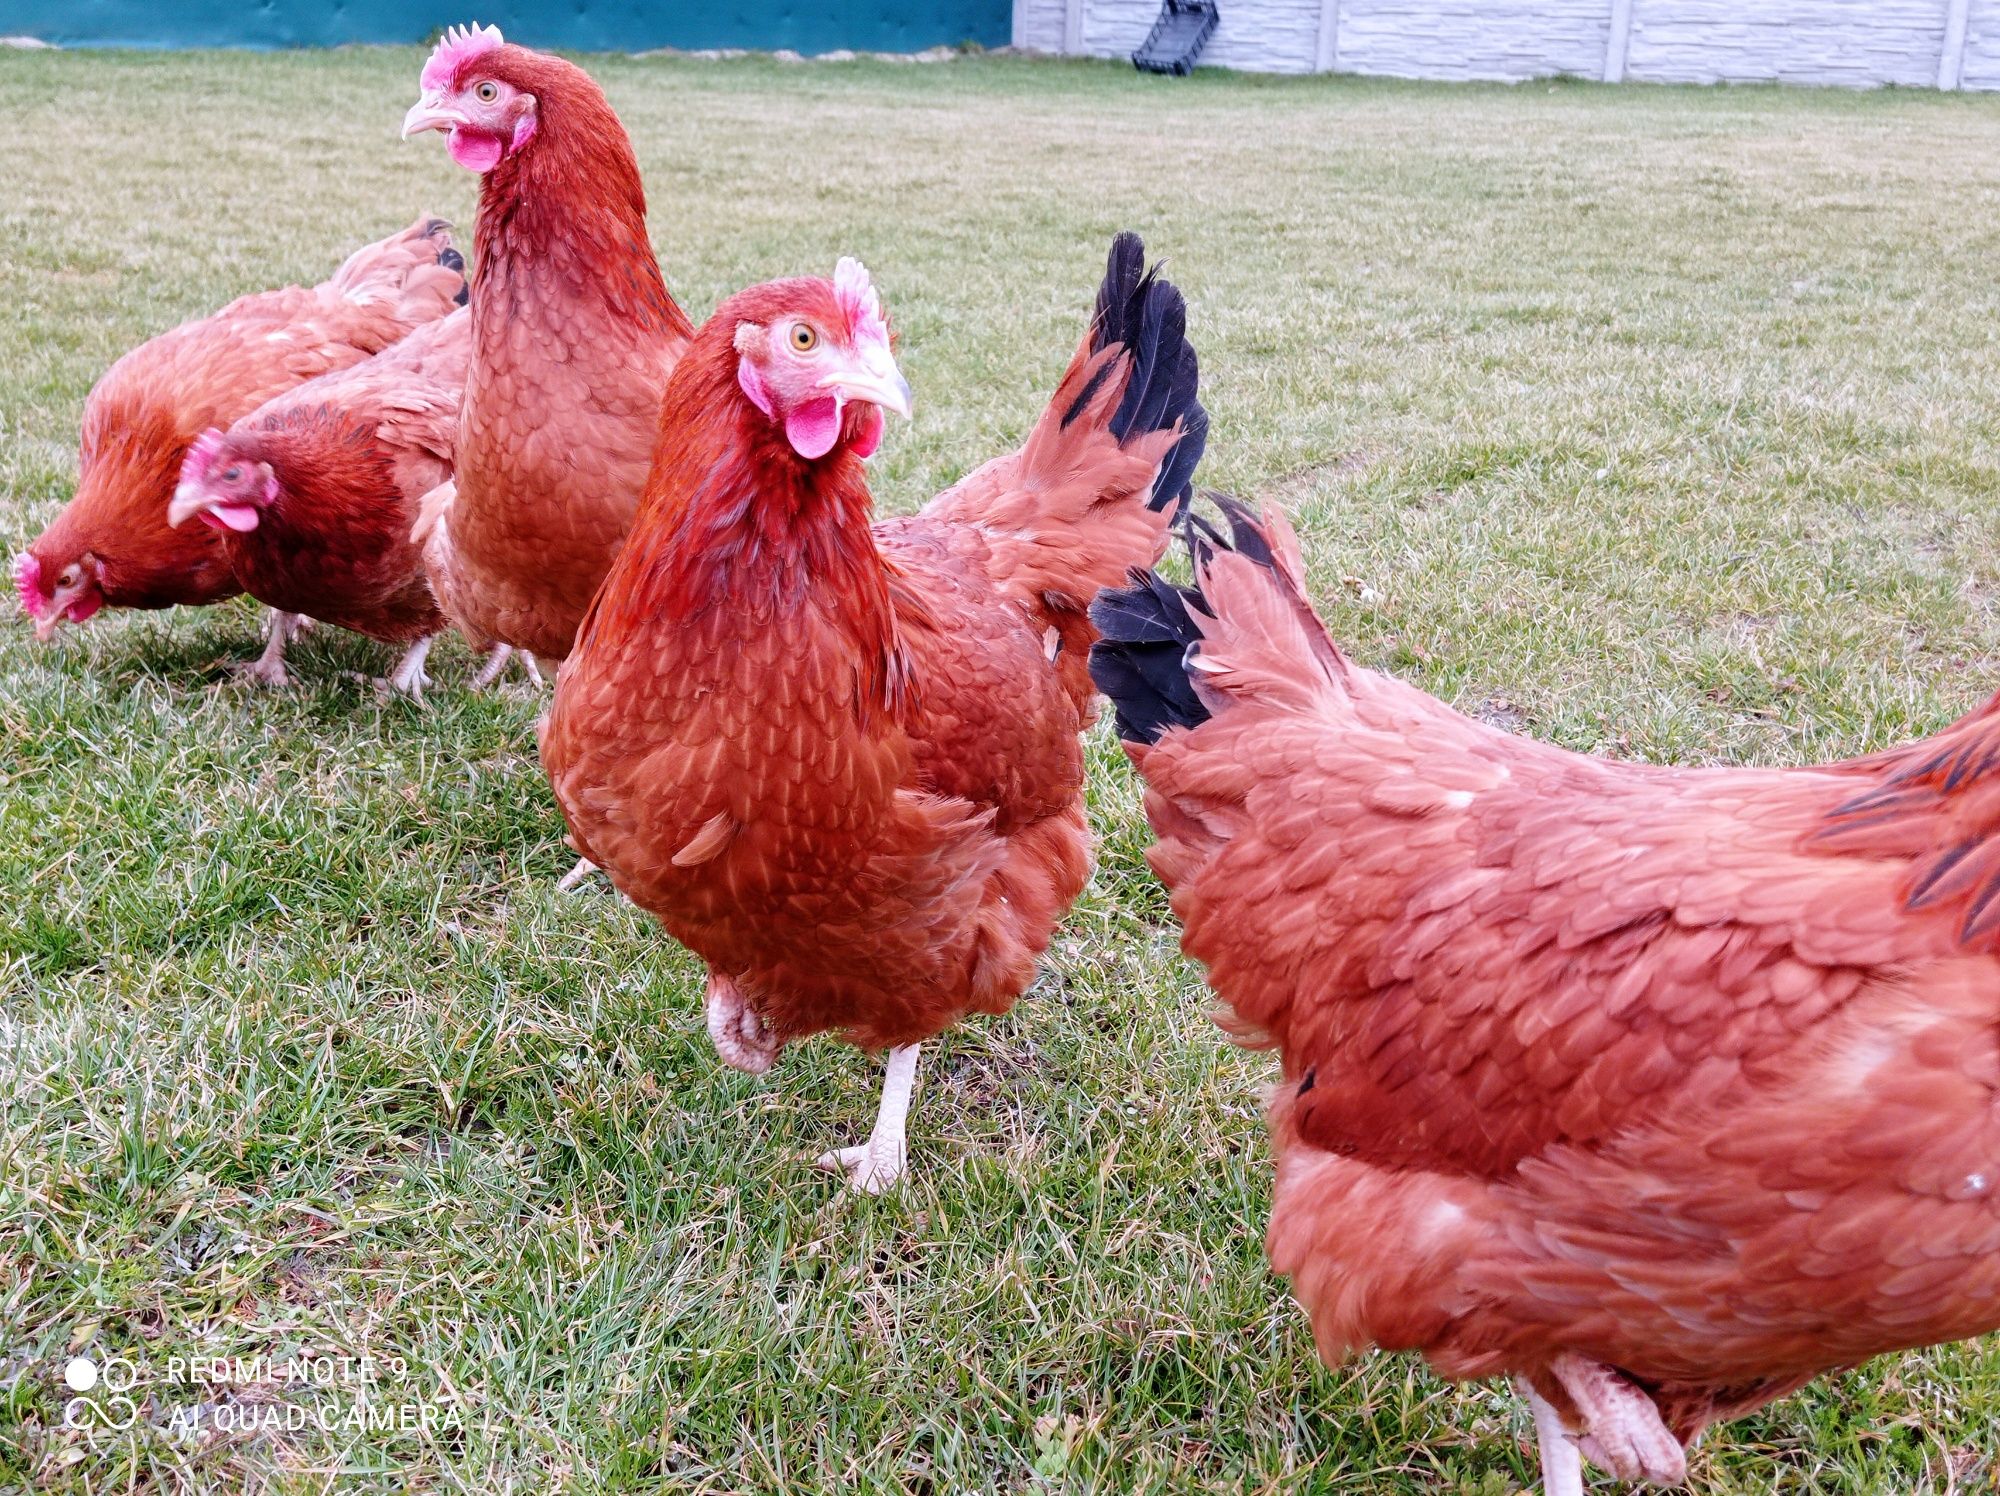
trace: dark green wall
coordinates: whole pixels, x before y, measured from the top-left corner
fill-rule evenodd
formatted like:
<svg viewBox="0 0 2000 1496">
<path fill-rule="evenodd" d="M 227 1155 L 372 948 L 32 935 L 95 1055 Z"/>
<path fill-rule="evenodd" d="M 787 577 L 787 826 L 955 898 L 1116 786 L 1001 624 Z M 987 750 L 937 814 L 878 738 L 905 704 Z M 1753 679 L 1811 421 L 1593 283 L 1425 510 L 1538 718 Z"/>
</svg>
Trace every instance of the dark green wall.
<svg viewBox="0 0 2000 1496">
<path fill-rule="evenodd" d="M 0 33 L 33 35 L 62 45 L 173 47 L 227 46 L 259 48 L 417 42 L 448 23 L 498 23 L 509 39 L 533 46 L 582 50 L 633 51 L 656 47 L 792 49 L 811 54 L 837 49 L 908 51 L 969 40 L 993 47 L 1009 41 L 1012 0 L 657 0 L 0 0 Z"/>
</svg>

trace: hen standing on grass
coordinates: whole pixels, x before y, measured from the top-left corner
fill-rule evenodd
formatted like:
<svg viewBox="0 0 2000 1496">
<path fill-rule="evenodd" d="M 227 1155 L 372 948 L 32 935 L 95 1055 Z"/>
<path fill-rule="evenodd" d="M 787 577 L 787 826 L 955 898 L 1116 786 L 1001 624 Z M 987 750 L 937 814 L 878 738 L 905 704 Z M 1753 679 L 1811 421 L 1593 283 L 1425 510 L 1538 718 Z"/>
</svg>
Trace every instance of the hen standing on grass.
<svg viewBox="0 0 2000 1496">
<path fill-rule="evenodd" d="M 373 359 L 297 387 L 227 429 L 206 432 L 189 452 L 167 517 L 176 527 L 195 517 L 216 531 L 239 583 L 269 606 L 410 647 L 385 684 L 419 698 L 428 679 L 422 668 L 433 636 L 443 627 L 411 531 L 422 496 L 449 478 L 470 348 L 470 310 L 462 309 L 417 331 Z M 281 663 L 267 683 L 286 684 Z"/>
<path fill-rule="evenodd" d="M 1151 580 L 1099 600 L 1093 669 L 1147 786 L 1155 867 L 1241 1037 L 1280 1050 L 1284 1075 L 1270 1108 L 1278 1175 L 1268 1242 L 1273 1267 L 1290 1276 L 1329 1360 L 1370 1343 L 1420 1351 L 1447 1377 L 1513 1376 L 1531 1399 L 1550 1496 L 1582 1491 L 1579 1451 L 1625 1478 L 1684 1479 L 1684 1448 L 1701 1430 L 1880 1353 L 1975 1335 L 2000 1326 L 2000 701 L 1924 743 L 1823 769 L 1673 769 L 1585 757 L 1491 729 L 1344 657 L 1308 606 L 1296 542 L 1281 516 L 1230 506 L 1233 550 L 1217 536 L 1197 542 L 1198 593 Z"/>
<path fill-rule="evenodd" d="M 1032 979 L 1036 959 L 1089 873 L 1080 731 L 1091 718 L 1086 603 L 1096 590 L 1157 557 L 1202 450 L 1206 427 L 1180 293 L 1143 270 L 1143 246 L 1128 234 L 1115 243 L 1093 326 L 1024 447 L 975 471 L 916 516 L 874 525 L 861 462 L 881 441 L 884 409 L 910 411 L 878 302 L 862 267 L 843 260 L 834 280 L 777 281 L 733 296 L 703 328 L 669 385 L 643 510 L 563 668 L 542 737 L 543 758 L 579 848 L 708 964 L 708 1028 L 724 1060 L 750 1072 L 767 1070 L 784 1042 L 832 1029 L 856 1045 L 891 1047 L 879 1114 L 868 1143 L 821 1158 L 873 1193 L 899 1178 L 919 1043 L 973 1012 L 1004 1013 Z"/>
<path fill-rule="evenodd" d="M 472 308 L 472 352 L 454 480 L 426 501 L 418 535 L 442 610 L 476 643 L 503 643 L 555 662 L 568 655 L 576 628 L 631 524 L 651 457 L 662 389 L 692 330 L 666 289 L 647 235 L 643 188 L 629 139 L 598 85 L 582 70 L 561 59 L 504 43 L 498 28 L 448 31 L 422 70 L 422 96 L 404 120 L 403 134 L 445 130 L 452 159 L 482 176 L 475 240 L 478 292 Z"/>
<path fill-rule="evenodd" d="M 121 357 L 90 391 L 83 420 L 79 482 L 74 498 L 13 566 L 17 593 L 41 640 L 67 621 L 82 622 L 104 606 L 150 608 L 213 603 L 242 591 L 216 535 L 206 527 L 175 530 L 166 513 L 188 447 L 203 430 L 236 420 L 288 388 L 373 355 L 423 324 L 447 315 L 465 290 L 464 267 L 443 220 L 425 216 L 404 231 L 355 252 L 328 281 L 313 289 L 291 287 L 240 298 L 212 315 L 164 333 Z M 262 666 L 281 659 L 291 620 L 278 618 Z"/>
</svg>

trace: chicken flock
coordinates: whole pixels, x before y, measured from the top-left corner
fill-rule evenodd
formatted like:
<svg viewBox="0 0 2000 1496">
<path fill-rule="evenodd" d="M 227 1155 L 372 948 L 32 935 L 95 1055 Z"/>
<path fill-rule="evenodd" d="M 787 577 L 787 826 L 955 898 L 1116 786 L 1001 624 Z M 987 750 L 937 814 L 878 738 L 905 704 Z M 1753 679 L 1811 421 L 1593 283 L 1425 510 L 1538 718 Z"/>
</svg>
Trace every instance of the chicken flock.
<svg viewBox="0 0 2000 1496">
<path fill-rule="evenodd" d="M 1875 1355 L 2000 1327 L 2000 698 L 1927 742 L 1825 768 L 1680 770 L 1580 756 L 1488 728 L 1345 656 L 1312 610 L 1298 547 L 1282 515 L 1217 498 L 1221 529 L 1190 510 L 1208 429 L 1182 295 L 1120 234 L 1079 346 L 1028 437 L 904 519 L 875 521 L 864 463 L 912 404 L 879 295 L 861 264 L 742 290 L 695 328 L 660 277 L 634 151 L 602 91 L 583 70 L 480 28 L 450 30 L 429 59 L 402 132 L 443 131 L 451 158 L 482 177 L 472 272 L 434 217 L 357 252 L 322 285 L 247 296 L 121 357 L 88 395 L 76 496 L 14 563 L 20 603 L 40 639 L 109 607 L 203 605 L 246 592 L 273 610 L 255 680 L 286 684 L 285 641 L 314 620 L 403 647 L 385 687 L 421 695 L 430 641 L 448 627 L 489 655 L 479 686 L 514 658 L 558 670 L 539 749 L 575 848 L 707 965 L 707 1030 L 725 1063 L 762 1073 L 788 1042 L 826 1031 L 888 1058 L 870 1135 L 818 1160 L 872 1194 L 902 1178 L 919 1046 L 972 1013 L 1006 1013 L 1090 872 L 1082 734 L 1107 696 L 1159 838 L 1149 855 L 1238 1042 L 1278 1051 L 1270 1120 L 1277 1179 L 1267 1243 L 1331 1363 L 1368 1346 L 1419 1351 L 1447 1378 L 1510 1377 L 1530 1404 L 1550 1496 L 1581 1493 L 1584 1457 L 1623 1478 L 1676 1483 L 1702 1430 Z M 1194 587 L 1154 573 L 1177 528 L 1193 553 Z"/>
</svg>

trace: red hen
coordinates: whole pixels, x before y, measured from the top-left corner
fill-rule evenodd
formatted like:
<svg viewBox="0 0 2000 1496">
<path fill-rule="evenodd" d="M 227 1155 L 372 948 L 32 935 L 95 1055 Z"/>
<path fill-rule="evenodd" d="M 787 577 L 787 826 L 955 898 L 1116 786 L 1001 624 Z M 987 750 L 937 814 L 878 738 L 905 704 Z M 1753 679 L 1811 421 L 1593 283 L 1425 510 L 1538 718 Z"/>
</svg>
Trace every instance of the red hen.
<svg viewBox="0 0 2000 1496">
<path fill-rule="evenodd" d="M 1028 984 L 1056 923 L 1083 886 L 1090 862 L 1079 732 L 1091 718 L 1086 603 L 1096 590 L 1157 557 L 1202 448 L 1206 425 L 1179 292 L 1143 271 L 1143 247 L 1129 234 L 1115 244 L 1093 326 L 1024 447 L 977 470 L 914 517 L 874 524 L 861 459 L 880 442 L 884 407 L 908 413 L 907 394 L 867 272 L 845 260 L 833 281 L 783 281 L 737 294 L 705 325 L 667 387 L 655 461 L 639 517 L 565 663 L 543 735 L 543 758 L 579 849 L 707 962 L 709 1031 L 727 1062 L 761 1072 L 785 1042 L 830 1029 L 857 1045 L 891 1048 L 880 1113 L 868 1143 L 822 1159 L 873 1192 L 899 1177 L 918 1044 L 972 1012 L 1004 1013 Z"/>
<path fill-rule="evenodd" d="M 470 310 L 463 309 L 416 332 L 371 360 L 309 382 L 264 405 L 226 431 L 210 431 L 191 448 L 167 517 L 176 527 L 196 517 L 217 534 L 237 579 L 254 598 L 282 611 L 312 618 L 410 648 L 386 683 L 418 697 L 428 680 L 422 669 L 432 636 L 443 627 L 411 530 L 423 496 L 449 478 L 470 349 Z M 286 683 L 282 661 L 259 675 L 272 686 Z"/>
<path fill-rule="evenodd" d="M 394 236 L 356 251 L 328 281 L 312 289 L 294 287 L 243 297 L 208 317 L 162 334 L 121 357 L 92 389 L 85 406 L 78 487 L 70 503 L 15 563 L 14 578 L 22 607 L 45 640 L 65 621 L 82 622 L 103 607 L 157 608 L 212 603 L 242 591 L 215 534 L 206 527 L 176 530 L 167 523 L 167 508 L 188 448 L 201 431 L 232 422 L 289 387 L 368 358 L 422 324 L 445 316 L 465 294 L 464 268 L 443 220 L 425 217 Z"/>
<path fill-rule="evenodd" d="M 1151 580 L 1099 600 L 1093 673 L 1113 702 L 1160 841 L 1149 855 L 1240 1038 L 1279 1049 L 1284 1071 L 1270 1108 L 1278 1169 L 1268 1253 L 1293 1284 L 1329 1360 L 1369 1344 L 1420 1351 L 1446 1377 L 1512 1376 L 1531 1399 L 1551 1496 L 1582 1491 L 1579 1451 L 1625 1478 L 1683 1479 L 1685 1446 L 1703 1429 L 1878 1354 L 2000 1327 L 2000 717 L 1991 706 L 1924 744 L 1829 768 L 1680 770 L 1581 756 L 1486 727 L 1344 657 L 1309 607 L 1296 542 L 1280 515 L 1227 506 L 1234 540 L 1197 539 L 1198 593 Z"/>
<path fill-rule="evenodd" d="M 454 161 L 482 175 L 475 241 L 479 294 L 473 305 L 473 352 L 454 481 L 426 504 L 419 532 L 436 593 L 445 612 L 476 642 L 509 644 L 554 661 L 568 655 L 576 628 L 632 521 L 649 465 L 662 390 L 692 328 L 666 289 L 647 236 L 643 188 L 629 139 L 597 84 L 571 62 L 508 44 L 490 28 L 448 32 L 422 71 L 422 97 L 406 116 L 403 134 L 442 129 Z"/>
</svg>

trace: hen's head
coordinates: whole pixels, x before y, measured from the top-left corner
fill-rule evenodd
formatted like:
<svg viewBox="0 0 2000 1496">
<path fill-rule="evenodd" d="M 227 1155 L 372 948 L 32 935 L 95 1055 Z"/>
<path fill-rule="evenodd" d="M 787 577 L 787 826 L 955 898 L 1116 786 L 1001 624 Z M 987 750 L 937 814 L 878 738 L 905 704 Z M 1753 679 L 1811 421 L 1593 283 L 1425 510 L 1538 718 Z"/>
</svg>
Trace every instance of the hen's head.
<svg viewBox="0 0 2000 1496">
<path fill-rule="evenodd" d="M 881 444 L 885 410 L 911 415 L 911 392 L 894 359 L 890 331 L 866 269 L 856 260 L 843 258 L 832 280 L 805 278 L 773 282 L 738 293 L 719 308 L 713 320 L 727 330 L 737 358 L 736 380 L 745 399 L 780 429 L 794 452 L 806 459 L 822 458 L 844 442 L 857 456 L 870 457 Z"/>
<path fill-rule="evenodd" d="M 257 529 L 263 509 L 278 498 L 279 484 L 269 463 L 257 459 L 240 438 L 213 428 L 198 438 L 188 451 L 166 517 L 175 528 L 195 517 L 215 529 L 245 533 Z"/>
<path fill-rule="evenodd" d="M 47 534 L 14 559 L 12 573 L 20 607 L 33 624 L 37 640 L 45 641 L 65 622 L 83 622 L 99 611 L 104 602 L 100 561 L 88 550 L 69 555 L 60 554 L 61 547 Z"/>
<path fill-rule="evenodd" d="M 506 43 L 497 26 L 448 28 L 420 74 L 420 99 L 405 116 L 402 138 L 427 130 L 447 131 L 449 152 L 459 165 L 482 175 L 529 146 L 541 125 L 542 99 L 558 70 L 574 73 L 593 89 L 586 75 L 568 63 Z"/>
</svg>

